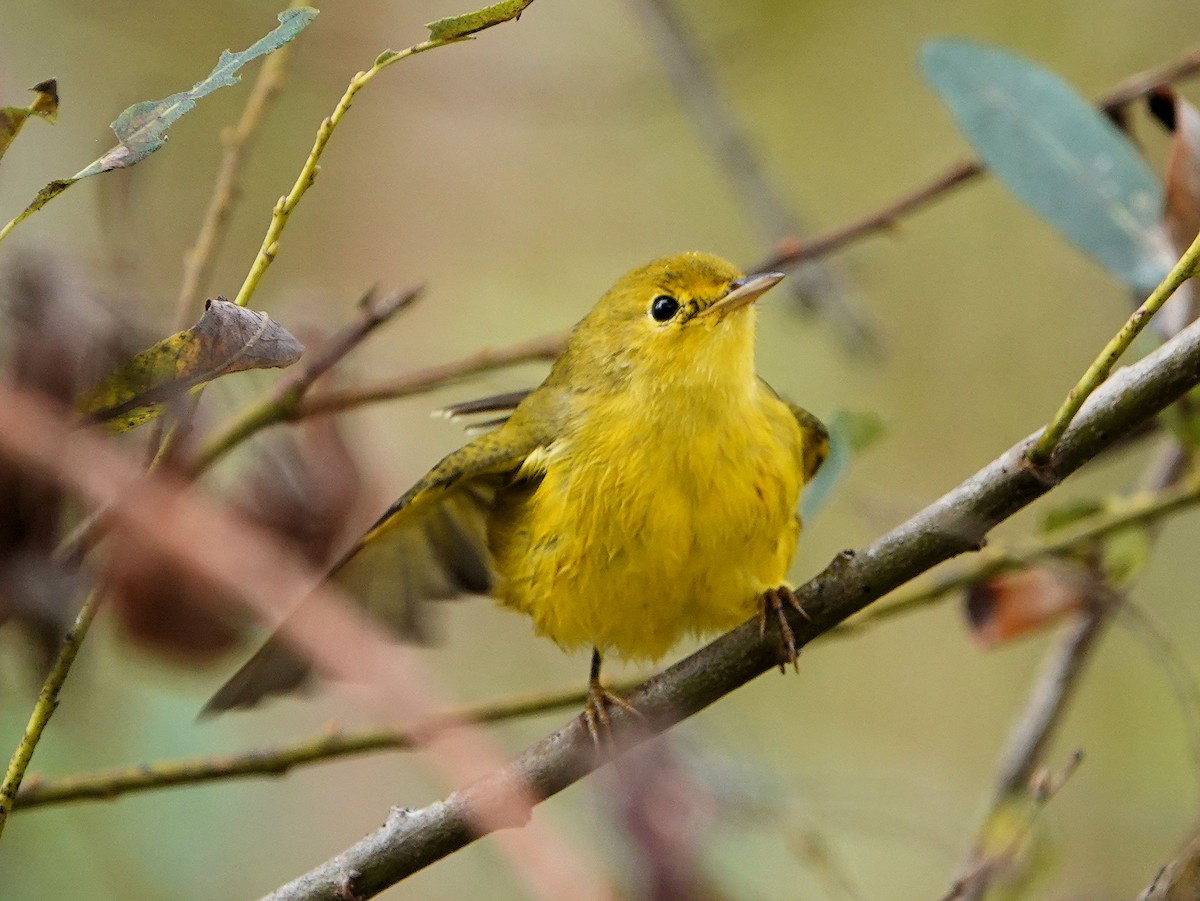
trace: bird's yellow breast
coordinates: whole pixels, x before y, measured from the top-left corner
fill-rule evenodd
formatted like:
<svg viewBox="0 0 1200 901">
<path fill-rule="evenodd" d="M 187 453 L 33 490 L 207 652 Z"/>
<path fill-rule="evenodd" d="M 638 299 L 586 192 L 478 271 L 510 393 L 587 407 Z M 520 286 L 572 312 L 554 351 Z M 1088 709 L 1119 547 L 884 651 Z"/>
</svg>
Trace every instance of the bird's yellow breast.
<svg viewBox="0 0 1200 901">
<path fill-rule="evenodd" d="M 804 437 L 788 407 L 756 379 L 747 379 L 734 391 L 685 392 L 669 400 L 647 397 L 636 389 L 606 398 L 579 417 L 576 427 L 526 463 L 526 470 L 542 473 L 534 485 L 500 493 L 489 523 L 489 539 L 500 581 L 495 594 L 504 603 L 532 616 L 538 630 L 566 648 L 590 645 L 628 659 L 657 659 L 686 634 L 701 635 L 728 629 L 752 615 L 762 590 L 783 583 L 801 525 L 795 511 L 801 486 Z"/>
</svg>

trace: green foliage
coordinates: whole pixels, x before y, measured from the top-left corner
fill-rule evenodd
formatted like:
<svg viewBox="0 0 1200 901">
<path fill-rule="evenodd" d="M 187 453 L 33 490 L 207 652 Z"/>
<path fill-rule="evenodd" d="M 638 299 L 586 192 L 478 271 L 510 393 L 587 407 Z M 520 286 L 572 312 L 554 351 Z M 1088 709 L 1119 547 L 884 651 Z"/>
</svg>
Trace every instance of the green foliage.
<svg viewBox="0 0 1200 901">
<path fill-rule="evenodd" d="M 251 311 L 224 300 L 210 301 L 204 315 L 195 326 L 164 339 L 133 357 L 79 399 L 78 408 L 92 422 L 105 422 L 113 431 L 126 431 L 153 420 L 161 414 L 165 404 L 187 390 L 222 375 L 249 369 L 286 367 L 300 358 L 303 348 L 293 336 L 263 313 Z"/>
<path fill-rule="evenodd" d="M 957 123 L 992 172 L 1022 201 L 1083 251 L 1140 293 L 1148 293 L 1158 284 L 1172 264 L 1162 223 L 1164 187 L 1129 140 L 1104 116 L 1058 76 L 1005 50 L 961 40 L 940 40 L 926 44 L 921 57 L 922 72 L 952 112 Z"/>
</svg>

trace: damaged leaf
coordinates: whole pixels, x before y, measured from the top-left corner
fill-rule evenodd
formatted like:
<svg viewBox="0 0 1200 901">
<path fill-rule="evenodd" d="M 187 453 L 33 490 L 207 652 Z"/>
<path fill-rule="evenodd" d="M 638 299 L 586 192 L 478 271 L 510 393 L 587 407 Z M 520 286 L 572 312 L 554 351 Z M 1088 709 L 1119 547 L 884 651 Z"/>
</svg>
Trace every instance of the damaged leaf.
<svg viewBox="0 0 1200 901">
<path fill-rule="evenodd" d="M 444 41 L 460 39 L 506 21 L 519 19 L 524 11 L 534 0 L 504 0 L 485 8 L 474 12 L 437 20 L 426 25 L 430 32 L 430 39 Z"/>
<path fill-rule="evenodd" d="M 35 99 L 27 107 L 12 107 L 0 108 L 0 159 L 6 151 L 27 120 L 32 116 L 38 116 L 52 123 L 56 120 L 59 102 L 56 79 L 49 79 L 34 86 L 31 90 L 35 92 Z"/>
<path fill-rule="evenodd" d="M 166 404 L 191 388 L 225 374 L 252 369 L 286 367 L 300 358 L 304 348 L 291 334 L 263 313 L 247 310 L 221 298 L 207 302 L 205 313 L 196 325 L 163 340 L 136 355 L 80 398 L 76 406 L 90 422 L 105 422 L 113 431 L 126 431 L 157 418 Z"/>
<path fill-rule="evenodd" d="M 78 181 L 105 171 L 132 166 L 163 146 L 167 138 L 167 129 L 193 108 L 198 100 L 220 88 L 237 84 L 241 79 L 236 73 L 242 66 L 256 58 L 272 52 L 295 38 L 317 16 L 317 10 L 305 7 L 284 10 L 278 16 L 280 25 L 243 52 L 223 51 L 216 66 L 206 78 L 194 84 L 192 88 L 157 101 L 144 101 L 128 107 L 111 125 L 119 143 L 92 163 L 69 178 L 52 181 L 42 188 L 25 210 L 10 223 L 9 229 L 39 209 L 56 196 Z"/>
</svg>

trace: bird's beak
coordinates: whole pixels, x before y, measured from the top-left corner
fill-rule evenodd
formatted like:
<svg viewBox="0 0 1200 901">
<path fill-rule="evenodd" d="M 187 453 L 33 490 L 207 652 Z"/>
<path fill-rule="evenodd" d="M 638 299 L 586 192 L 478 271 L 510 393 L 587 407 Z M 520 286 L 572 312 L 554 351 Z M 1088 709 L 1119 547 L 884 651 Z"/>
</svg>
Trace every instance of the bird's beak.
<svg viewBox="0 0 1200 901">
<path fill-rule="evenodd" d="M 705 314 L 714 314 L 722 317 L 757 300 L 761 295 L 777 284 L 785 277 L 783 273 L 772 272 L 743 277 L 735 280 L 730 284 L 727 293 L 705 310 Z"/>
</svg>

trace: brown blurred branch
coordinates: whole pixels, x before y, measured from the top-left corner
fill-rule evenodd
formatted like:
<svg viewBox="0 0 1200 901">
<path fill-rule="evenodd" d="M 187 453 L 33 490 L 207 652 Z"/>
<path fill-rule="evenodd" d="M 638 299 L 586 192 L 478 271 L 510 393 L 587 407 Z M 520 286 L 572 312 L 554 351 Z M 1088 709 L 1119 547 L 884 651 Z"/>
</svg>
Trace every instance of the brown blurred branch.
<svg viewBox="0 0 1200 901">
<path fill-rule="evenodd" d="M 249 151 L 255 133 L 270 103 L 282 87 L 285 65 L 291 49 L 285 45 L 269 55 L 263 63 L 237 124 L 225 128 L 221 135 L 224 151 L 209 203 L 195 242 L 184 256 L 184 269 L 179 293 L 176 302 L 176 330 L 184 328 L 210 274 L 213 261 L 225 233 L 225 227 L 239 196 L 238 176 L 242 158 Z M 300 4 L 293 0 L 292 8 Z"/>
<path fill-rule="evenodd" d="M 1194 324 L 1137 363 L 1118 371 L 1093 395 L 1073 423 L 1046 468 L 1029 468 L 1024 455 L 1036 435 L 1023 440 L 937 501 L 860 552 L 846 552 L 796 592 L 805 612 L 787 614 L 799 647 L 806 644 L 908 580 L 957 554 L 979 549 L 990 529 L 1047 492 L 1122 436 L 1175 401 L 1200 381 L 1200 324 Z M 348 869 L 363 875 L 354 883 L 358 897 L 366 898 L 475 840 L 481 833 L 471 814 L 505 786 L 515 782 L 528 785 L 539 799 L 551 796 L 591 772 L 599 764 L 585 726 L 577 718 L 528 749 L 503 768 L 433 804 L 418 810 L 394 810 L 384 825 L 331 860 L 267 896 L 274 901 L 336 898 L 342 876 Z M 771 636 L 762 637 L 754 620 L 722 636 L 626 695 L 641 717 L 614 710 L 614 731 L 619 740 L 632 745 L 685 719 L 778 664 L 778 650 Z"/>
<path fill-rule="evenodd" d="M 13 809 L 23 810 L 84 800 L 110 800 L 129 793 L 244 777 L 282 776 L 296 767 L 332 761 L 343 757 L 388 750 L 413 750 L 438 731 L 466 723 L 484 724 L 583 706 L 588 692 L 575 690 L 506 698 L 456 709 L 409 729 L 373 729 L 350 732 L 333 732 L 285 745 L 228 756 L 211 756 L 159 761 L 97 772 L 53 778 L 29 777 L 18 795 Z M 610 688 L 620 693 L 637 685 L 633 679 L 611 684 Z"/>
<path fill-rule="evenodd" d="M 903 217 L 944 196 L 953 189 L 973 180 L 985 171 L 983 163 L 976 158 L 957 163 L 914 190 L 855 221 L 809 241 L 793 238 L 786 239 L 775 254 L 753 267 L 753 271 L 765 271 L 791 267 L 828 254 L 846 245 L 878 232 L 894 229 Z M 1192 49 L 1174 61 L 1128 78 L 1098 99 L 1096 105 L 1110 115 L 1126 105 L 1164 86 L 1196 76 L 1200 71 L 1200 49 Z"/>
<path fill-rule="evenodd" d="M 705 59 L 669 0 L 632 0 L 632 7 L 642 23 L 646 35 L 686 111 L 694 123 L 697 136 L 711 149 L 732 187 L 735 201 L 739 203 L 767 243 L 774 245 L 786 240 L 794 241 L 803 230 L 794 213 L 766 173 L 750 141 L 734 113 L 724 101 Z M 803 308 L 827 315 L 847 345 L 852 351 L 878 351 L 876 328 L 866 311 L 858 308 L 848 286 L 828 264 L 810 263 L 794 272 L 793 291 Z"/>
</svg>

